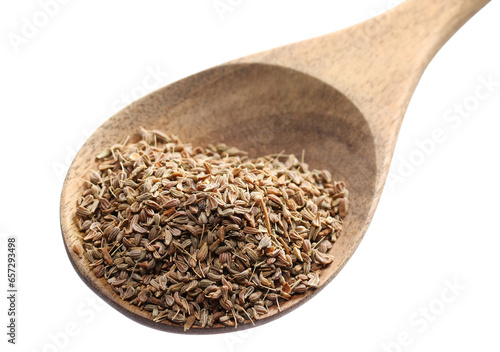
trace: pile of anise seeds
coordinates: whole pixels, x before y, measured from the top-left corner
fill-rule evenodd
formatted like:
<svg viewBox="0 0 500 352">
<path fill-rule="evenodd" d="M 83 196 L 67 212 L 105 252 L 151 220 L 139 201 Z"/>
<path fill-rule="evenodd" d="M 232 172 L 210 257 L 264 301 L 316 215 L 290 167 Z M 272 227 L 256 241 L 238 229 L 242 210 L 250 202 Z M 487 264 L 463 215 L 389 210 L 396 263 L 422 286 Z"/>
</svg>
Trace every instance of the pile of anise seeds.
<svg viewBox="0 0 500 352">
<path fill-rule="evenodd" d="M 201 148 L 182 143 L 179 139 L 156 130 L 149 131 L 141 128 L 142 139 L 136 143 L 115 144 L 98 155 L 98 170 L 92 170 L 77 204 L 76 219 L 82 238 L 73 245 L 73 250 L 88 261 L 96 277 L 104 278 L 121 299 L 149 312 L 155 322 L 167 321 L 183 326 L 185 330 L 195 327 L 205 328 L 220 324 L 232 326 L 257 320 L 273 306 L 283 301 L 317 287 L 320 282 L 320 270 L 335 260 L 328 252 L 340 234 L 348 206 L 348 192 L 343 182 L 335 182 L 328 171 L 309 170 L 309 166 L 292 155 L 271 155 L 250 160 L 242 150 L 222 144 Z"/>
</svg>

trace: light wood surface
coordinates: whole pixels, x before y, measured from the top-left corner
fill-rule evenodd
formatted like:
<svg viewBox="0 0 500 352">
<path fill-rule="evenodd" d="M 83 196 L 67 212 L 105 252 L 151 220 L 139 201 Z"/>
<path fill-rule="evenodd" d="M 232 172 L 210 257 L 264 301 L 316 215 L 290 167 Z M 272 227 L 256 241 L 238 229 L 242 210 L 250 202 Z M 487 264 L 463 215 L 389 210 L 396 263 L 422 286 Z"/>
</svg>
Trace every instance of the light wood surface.
<svg viewBox="0 0 500 352">
<path fill-rule="evenodd" d="M 395 8 L 367 21 L 335 33 L 263 52 L 206 70 L 160 89 L 133 103 L 109 119 L 91 136 L 76 156 L 69 170 L 62 190 L 60 214 L 62 234 L 71 263 L 88 286 L 113 307 L 134 320 L 160 330 L 183 332 L 182 328 L 166 322 L 154 323 L 149 318 L 149 313 L 121 300 L 109 287 L 105 280 L 95 278 L 86 261 L 75 254 L 71 248 L 80 235 L 75 223 L 76 202 L 90 169 L 97 167 L 95 156 L 107 147 L 137 133 L 139 126 L 176 134 L 184 141 L 199 145 L 222 142 L 247 150 L 254 156 L 284 151 L 298 155 L 305 151 L 305 159 L 311 167 L 331 170 L 335 179 L 345 180 L 350 191 L 350 211 L 345 220 L 344 232 L 331 250 L 335 257 L 334 262 L 322 272 L 320 288 L 282 303 L 280 312 L 274 307 L 257 325 L 281 316 L 309 299 L 334 278 L 353 254 L 366 231 L 378 203 L 388 171 L 402 119 L 414 90 L 426 66 L 440 48 L 465 22 L 490 1 L 488 0 L 408 0 Z M 214 333 L 231 331 L 235 328 L 216 326 L 210 329 L 191 328 L 187 333 Z M 253 327 L 245 324 L 238 329 Z"/>
</svg>

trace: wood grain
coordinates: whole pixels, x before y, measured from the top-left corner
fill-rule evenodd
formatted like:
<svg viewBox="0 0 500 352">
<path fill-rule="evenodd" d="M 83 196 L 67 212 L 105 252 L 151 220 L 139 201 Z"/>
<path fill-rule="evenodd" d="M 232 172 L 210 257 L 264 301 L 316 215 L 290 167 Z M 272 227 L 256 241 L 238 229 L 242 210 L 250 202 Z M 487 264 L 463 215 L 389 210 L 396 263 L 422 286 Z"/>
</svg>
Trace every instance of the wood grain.
<svg viewBox="0 0 500 352">
<path fill-rule="evenodd" d="M 375 18 L 338 32 L 253 55 L 204 71 L 162 88 L 136 101 L 106 121 L 86 142 L 76 156 L 69 170 L 62 189 L 60 215 L 61 228 L 68 255 L 77 272 L 90 288 L 112 306 L 127 316 L 150 327 L 183 334 L 182 328 L 167 322 L 155 323 L 148 318 L 150 314 L 120 299 L 103 278 L 95 278 L 86 260 L 77 256 L 71 248 L 80 235 L 75 222 L 76 201 L 91 169 L 97 166 L 95 156 L 105 148 L 137 133 L 139 126 L 173 133 L 195 145 L 224 142 L 250 152 L 254 156 L 284 151 L 298 155 L 305 151 L 305 159 L 311 167 L 331 170 L 335 179 L 345 180 L 350 191 L 350 211 L 345 220 L 344 232 L 331 250 L 336 260 L 321 273 L 320 288 L 281 304 L 281 312 L 274 307 L 257 325 L 270 321 L 303 304 L 334 278 L 353 254 L 363 237 L 376 209 L 388 171 L 402 119 L 414 90 L 425 68 L 437 51 L 462 25 L 489 1 L 485 0 L 460 1 L 444 0 L 408 0 L 395 8 Z M 217 326 L 210 329 L 191 328 L 187 333 L 214 333 L 234 331 L 231 327 Z M 245 324 L 238 329 L 253 327 Z"/>
</svg>

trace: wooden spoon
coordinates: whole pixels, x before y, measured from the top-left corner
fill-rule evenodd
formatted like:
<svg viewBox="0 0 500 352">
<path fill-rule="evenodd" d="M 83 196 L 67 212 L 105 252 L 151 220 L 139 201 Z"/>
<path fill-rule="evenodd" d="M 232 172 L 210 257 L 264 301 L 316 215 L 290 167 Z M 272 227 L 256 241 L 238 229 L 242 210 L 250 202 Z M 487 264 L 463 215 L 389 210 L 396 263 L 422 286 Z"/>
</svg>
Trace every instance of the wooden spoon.
<svg viewBox="0 0 500 352">
<path fill-rule="evenodd" d="M 276 318 L 307 301 L 336 276 L 357 248 L 373 216 L 385 182 L 403 116 L 415 88 L 426 66 L 439 49 L 465 22 L 490 1 L 490 0 L 407 0 L 402 4 L 368 21 L 334 33 L 260 53 L 209 69 L 164 87 L 136 101 L 113 116 L 92 135 L 77 154 L 68 172 L 62 191 L 60 212 L 62 233 L 69 257 L 76 270 L 89 287 L 112 306 L 132 319 L 151 327 L 181 333 L 183 328 L 168 322 L 155 323 L 150 318 L 150 314 L 120 299 L 103 278 L 96 280 L 85 258 L 79 257 L 72 249 L 74 243 L 81 240 L 75 221 L 76 202 L 91 169 L 96 167 L 95 156 L 109 146 L 137 133 L 140 126 L 175 133 L 184 141 L 200 146 L 221 142 L 249 151 L 254 156 L 284 151 L 298 155 L 305 151 L 305 159 L 311 167 L 330 170 L 335 179 L 346 180 L 350 193 L 350 210 L 345 220 L 343 233 L 331 250 L 336 260 L 321 272 L 320 288 L 282 303 L 281 310 L 273 307 L 256 325 Z M 206 333 L 234 331 L 232 327 L 216 326 L 209 329 L 190 328 L 189 333 Z M 253 326 L 245 323 L 239 329 Z"/>
</svg>

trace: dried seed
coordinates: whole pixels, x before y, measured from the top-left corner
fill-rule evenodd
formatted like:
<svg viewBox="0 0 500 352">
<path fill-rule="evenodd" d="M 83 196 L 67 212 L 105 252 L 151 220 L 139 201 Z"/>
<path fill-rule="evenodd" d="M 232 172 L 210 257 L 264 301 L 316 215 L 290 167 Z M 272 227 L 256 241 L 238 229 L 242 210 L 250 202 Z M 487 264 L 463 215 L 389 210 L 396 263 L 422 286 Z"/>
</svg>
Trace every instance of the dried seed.
<svg viewBox="0 0 500 352">
<path fill-rule="evenodd" d="M 344 217 L 347 215 L 348 207 L 348 200 L 347 198 L 343 198 L 340 200 L 339 207 L 339 215 L 340 217 Z"/>
<path fill-rule="evenodd" d="M 195 315 L 191 315 L 185 320 L 184 325 L 184 331 L 186 331 L 190 329 L 194 323 L 196 319 L 196 317 Z"/>
<path fill-rule="evenodd" d="M 258 247 L 258 249 L 265 249 L 270 247 L 272 242 L 270 236 L 264 236 L 260 241 Z"/>
<path fill-rule="evenodd" d="M 79 256 L 81 256 L 84 252 L 84 250 L 82 244 L 80 242 L 76 242 L 72 247 L 74 252 Z"/>
<path fill-rule="evenodd" d="M 104 260 L 108 265 L 112 265 L 113 263 L 113 261 L 107 249 L 108 248 L 101 248 L 101 252 Z"/>
<path fill-rule="evenodd" d="M 208 247 L 207 243 L 204 243 L 198 252 L 197 257 L 198 261 L 203 262 L 207 258 L 208 254 Z"/>
<path fill-rule="evenodd" d="M 333 181 L 329 171 L 312 170 L 294 156 L 270 156 L 252 159 L 238 149 L 221 144 L 204 148 L 195 148 L 159 131 L 140 128 L 141 140 L 135 143 L 124 142 L 111 146 L 98 156 L 98 168 L 90 172 L 76 206 L 76 222 L 82 238 L 73 244 L 73 251 L 87 261 L 96 277 L 105 277 L 109 285 L 123 299 L 147 312 L 155 322 L 167 321 L 183 326 L 186 331 L 194 327 L 207 328 L 219 324 L 236 327 L 246 321 L 251 322 L 268 313 L 271 306 L 278 305 L 283 300 L 319 286 L 321 269 L 333 261 L 333 256 L 328 253 L 342 231 L 342 219 L 348 212 L 348 192 L 344 183 Z"/>
</svg>

